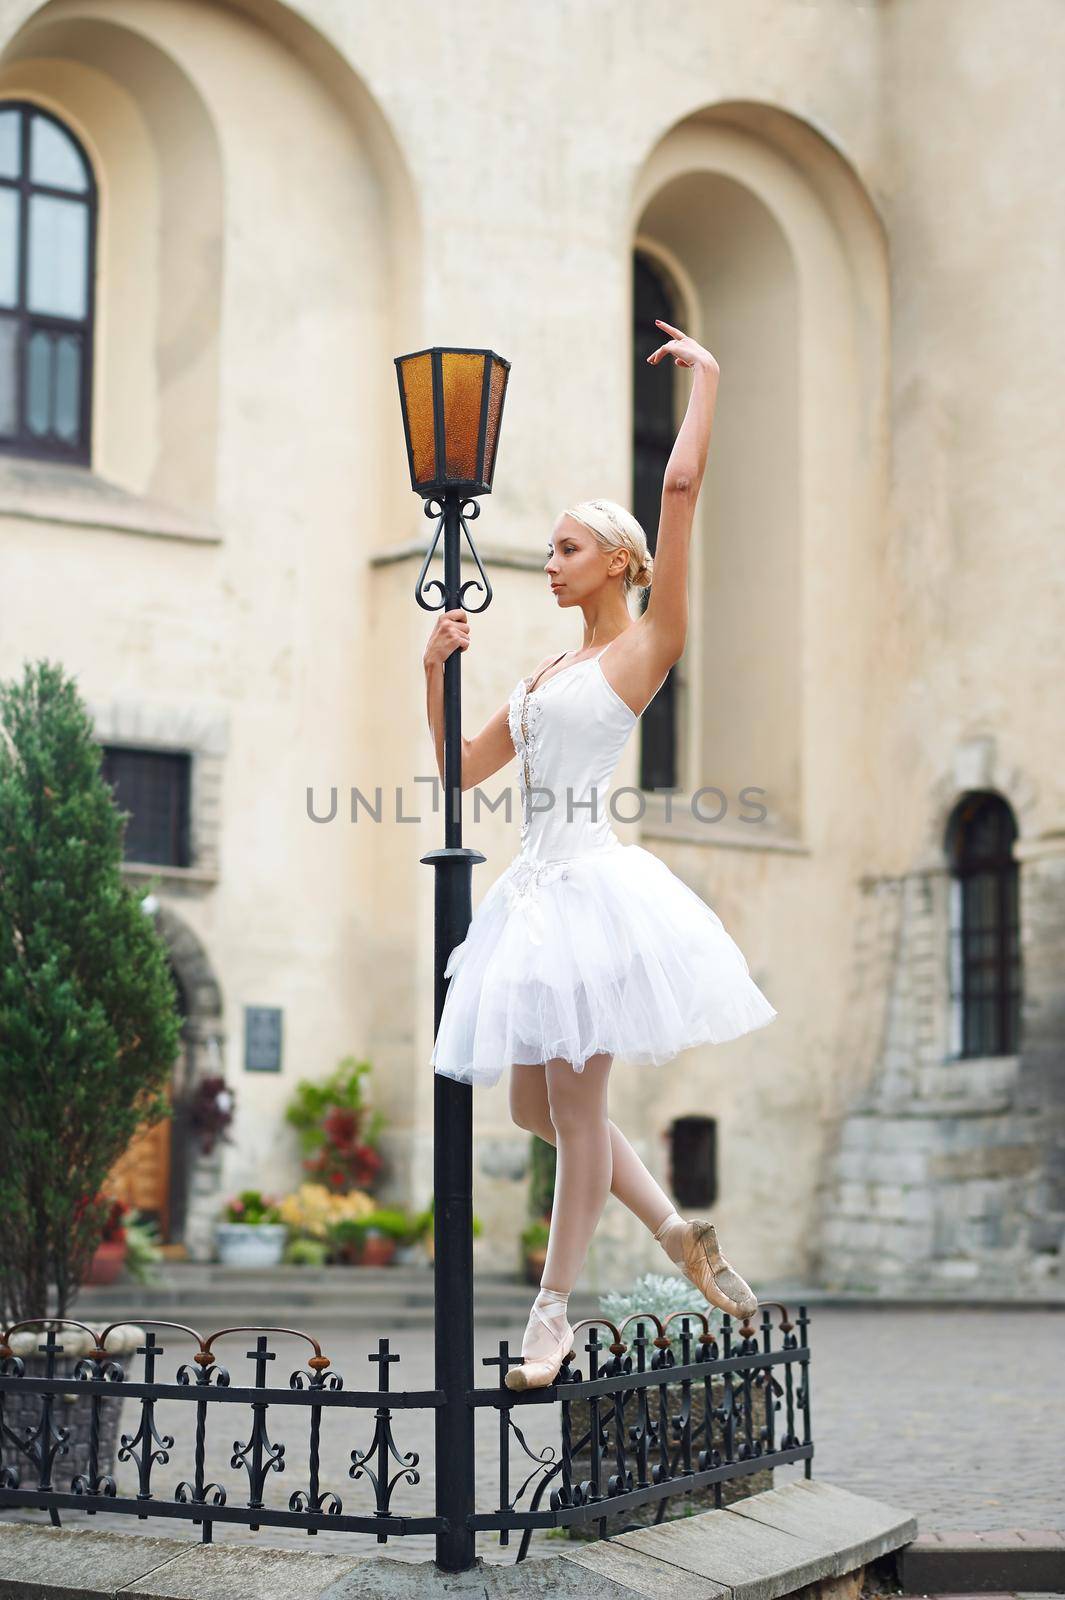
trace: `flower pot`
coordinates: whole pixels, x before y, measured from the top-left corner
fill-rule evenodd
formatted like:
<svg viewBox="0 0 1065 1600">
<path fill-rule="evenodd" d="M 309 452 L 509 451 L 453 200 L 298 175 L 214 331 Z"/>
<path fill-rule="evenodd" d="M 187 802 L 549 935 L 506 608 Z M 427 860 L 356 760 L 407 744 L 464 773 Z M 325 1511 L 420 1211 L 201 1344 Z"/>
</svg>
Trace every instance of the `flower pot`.
<svg viewBox="0 0 1065 1600">
<path fill-rule="evenodd" d="M 276 1266 L 280 1263 L 287 1238 L 288 1229 L 285 1223 L 265 1223 L 257 1224 L 224 1222 L 216 1224 L 215 1237 L 219 1262 L 225 1265 L 241 1268 L 260 1268 Z"/>
<path fill-rule="evenodd" d="M 360 1242 L 351 1241 L 342 1246 L 341 1259 L 348 1264 L 360 1266 L 381 1266 L 390 1264 L 396 1252 L 396 1241 L 393 1237 L 370 1230 Z"/>
<path fill-rule="evenodd" d="M 539 1285 L 541 1281 L 547 1256 L 547 1246 L 526 1249 L 523 1260 L 524 1280 L 528 1285 Z"/>
<path fill-rule="evenodd" d="M 115 1283 L 121 1274 L 127 1256 L 128 1242 L 124 1239 L 120 1241 L 101 1241 L 93 1255 L 83 1283 L 94 1285 L 107 1285 Z"/>
<path fill-rule="evenodd" d="M 55 1374 L 71 1378 L 70 1390 L 55 1393 L 52 1410 L 53 1427 L 68 1430 L 68 1452 L 55 1454 L 51 1472 L 52 1487 L 60 1492 L 69 1493 L 74 1477 L 89 1472 L 89 1445 L 93 1396 L 81 1389 L 80 1380 L 72 1376 L 75 1365 L 95 1348 L 95 1339 L 83 1328 L 70 1326 L 57 1328 L 57 1341 L 64 1349 L 55 1358 Z M 43 1394 L 8 1390 L 4 1396 L 4 1434 L 0 1451 L 0 1465 L 16 1474 L 20 1483 L 36 1487 L 39 1472 L 30 1455 L 20 1449 L 10 1433 L 21 1439 L 34 1435 L 41 1422 Z M 101 1399 L 97 1466 L 100 1475 L 111 1476 L 114 1472 L 122 1406 L 121 1386 L 116 1384 L 116 1395 Z M 46 1376 L 47 1358 L 38 1351 L 46 1336 L 25 1328 L 11 1333 L 9 1344 L 21 1364 L 22 1376 L 38 1378 Z M 125 1323 L 111 1330 L 107 1339 L 107 1353 L 121 1363 L 127 1378 L 140 1375 L 135 1371 L 135 1352 L 145 1339 L 145 1328 Z M 17 1374 L 13 1360 L 8 1359 L 1 1365 L 6 1377 Z"/>
<path fill-rule="evenodd" d="M 366 1266 L 383 1266 L 391 1263 L 396 1251 L 396 1241 L 394 1237 L 370 1231 L 365 1238 L 360 1255 L 359 1264 Z"/>
</svg>

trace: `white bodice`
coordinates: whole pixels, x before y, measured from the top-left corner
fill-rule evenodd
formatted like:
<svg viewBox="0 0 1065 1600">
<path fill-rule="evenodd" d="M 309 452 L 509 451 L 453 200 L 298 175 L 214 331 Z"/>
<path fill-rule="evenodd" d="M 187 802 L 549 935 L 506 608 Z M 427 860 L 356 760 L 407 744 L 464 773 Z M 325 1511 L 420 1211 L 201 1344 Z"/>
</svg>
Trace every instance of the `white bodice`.
<svg viewBox="0 0 1065 1600">
<path fill-rule="evenodd" d="M 521 857 L 533 863 L 565 860 L 590 851 L 616 848 L 621 844 L 611 825 L 608 804 L 612 778 L 627 741 L 639 718 L 608 682 L 599 664 L 600 653 L 563 668 L 531 691 L 523 677 L 514 688 L 509 700 L 508 723 L 518 760 L 521 818 Z"/>
</svg>

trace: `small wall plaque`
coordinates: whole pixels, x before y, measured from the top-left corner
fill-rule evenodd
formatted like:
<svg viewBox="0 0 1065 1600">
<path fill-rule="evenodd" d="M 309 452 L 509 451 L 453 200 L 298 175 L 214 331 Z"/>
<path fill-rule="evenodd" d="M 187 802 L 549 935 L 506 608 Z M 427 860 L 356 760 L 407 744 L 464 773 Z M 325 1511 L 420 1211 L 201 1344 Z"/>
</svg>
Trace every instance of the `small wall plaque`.
<svg viewBox="0 0 1065 1600">
<path fill-rule="evenodd" d="M 245 1040 L 244 1067 L 246 1071 L 281 1072 L 282 1009 L 273 1007 L 244 1006 L 245 1026 L 244 1032 Z"/>
</svg>

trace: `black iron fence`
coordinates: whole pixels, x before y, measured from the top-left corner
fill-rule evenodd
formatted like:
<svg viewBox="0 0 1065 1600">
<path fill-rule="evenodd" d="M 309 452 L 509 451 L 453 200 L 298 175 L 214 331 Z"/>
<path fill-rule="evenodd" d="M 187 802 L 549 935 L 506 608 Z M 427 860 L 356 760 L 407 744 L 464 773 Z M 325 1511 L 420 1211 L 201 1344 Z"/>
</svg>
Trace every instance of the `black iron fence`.
<svg viewBox="0 0 1065 1600">
<path fill-rule="evenodd" d="M 382 1544 L 392 1537 L 446 1531 L 447 1522 L 417 1470 L 422 1452 L 446 1418 L 442 1391 L 395 1389 L 392 1370 L 399 1358 L 383 1337 L 367 1358 L 376 1374 L 372 1388 L 350 1389 L 315 1340 L 298 1329 L 232 1326 L 205 1337 L 179 1323 L 139 1318 L 146 1337 L 125 1363 L 107 1352 L 107 1337 L 124 1322 L 103 1329 L 90 1354 L 63 1361 L 62 1326 L 90 1331 L 72 1318 L 50 1324 L 33 1358 L 13 1353 L 10 1328 L 0 1342 L 0 1506 L 45 1508 L 57 1526 L 63 1511 L 175 1519 L 198 1526 L 209 1542 L 216 1523 L 369 1533 Z M 467 1404 L 497 1429 L 498 1487 L 495 1506 L 467 1518 L 470 1530 L 522 1534 L 516 1560 L 525 1558 L 533 1529 L 597 1523 L 599 1536 L 643 1506 L 662 1521 L 670 1502 L 711 1488 L 719 1506 L 728 1481 L 801 1460 L 811 1474 L 808 1315 L 802 1306 L 793 1324 L 785 1307 L 773 1304 L 739 1328 L 725 1315 L 718 1337 L 702 1313 L 634 1314 L 619 1326 L 598 1318 L 577 1325 L 575 1351 L 551 1388 L 511 1393 L 501 1378 L 521 1358 L 504 1342 L 482 1363 L 499 1371 L 496 1384 L 467 1392 Z M 249 1382 L 236 1382 L 218 1359 L 217 1346 L 254 1335 Z M 350 1485 L 323 1481 L 323 1428 L 342 1440 Z M 303 1341 L 310 1353 L 283 1385 L 276 1380 L 279 1339 Z M 528 1443 L 529 1424 L 542 1406 L 558 1408 L 549 1425 L 554 1441 L 536 1449 Z M 269 1479 L 282 1471 L 298 1478 L 286 1504 L 267 1503 Z M 223 1483 L 213 1461 L 223 1440 L 235 1483 Z M 166 1474 L 178 1437 L 191 1471 Z M 135 1427 L 117 1436 L 118 1407 L 132 1404 Z"/>
</svg>

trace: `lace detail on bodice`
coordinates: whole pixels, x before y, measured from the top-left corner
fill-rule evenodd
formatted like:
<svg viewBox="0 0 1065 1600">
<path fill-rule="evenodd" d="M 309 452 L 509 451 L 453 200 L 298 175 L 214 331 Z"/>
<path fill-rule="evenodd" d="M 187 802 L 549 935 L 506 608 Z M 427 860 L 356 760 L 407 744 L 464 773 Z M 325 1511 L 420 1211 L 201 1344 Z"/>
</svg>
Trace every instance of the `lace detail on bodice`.
<svg viewBox="0 0 1065 1600">
<path fill-rule="evenodd" d="M 512 738 L 519 760 L 519 800 L 521 811 L 521 846 L 525 845 L 529 836 L 531 822 L 529 796 L 533 785 L 533 773 L 538 748 L 540 723 L 543 712 L 543 702 L 534 693 L 530 695 L 526 680 L 522 679 L 513 692 L 509 704 L 508 721 Z"/>
<path fill-rule="evenodd" d="M 616 763 L 638 719 L 607 681 L 599 663 L 603 651 L 564 668 L 531 688 L 527 679 L 519 679 L 508 701 L 508 726 L 518 760 L 519 800 L 521 811 L 520 855 L 540 861 L 571 859 L 592 849 L 612 848 L 618 841 L 607 816 L 607 797 Z"/>
</svg>

